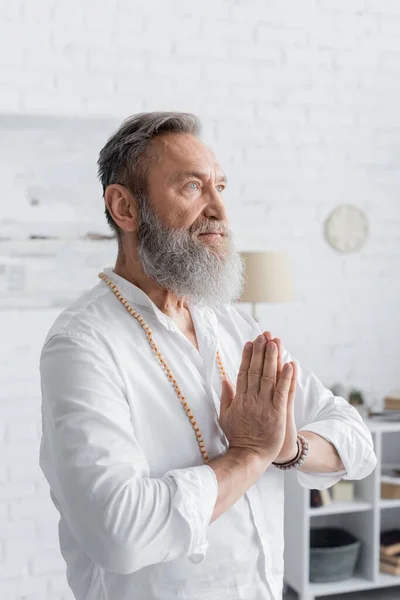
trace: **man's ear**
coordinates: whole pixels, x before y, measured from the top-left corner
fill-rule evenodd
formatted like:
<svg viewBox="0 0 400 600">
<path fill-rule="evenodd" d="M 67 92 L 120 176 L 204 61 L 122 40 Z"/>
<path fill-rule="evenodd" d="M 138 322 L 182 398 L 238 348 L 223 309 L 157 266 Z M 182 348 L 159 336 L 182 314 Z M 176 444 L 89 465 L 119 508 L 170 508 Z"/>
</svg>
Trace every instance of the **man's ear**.
<svg viewBox="0 0 400 600">
<path fill-rule="evenodd" d="M 137 228 L 138 215 L 137 212 L 137 205 L 134 196 L 126 187 L 119 184 L 110 184 L 106 189 L 104 193 L 104 198 L 105 204 L 113 219 L 120 229 L 126 232 L 134 232 Z"/>
</svg>

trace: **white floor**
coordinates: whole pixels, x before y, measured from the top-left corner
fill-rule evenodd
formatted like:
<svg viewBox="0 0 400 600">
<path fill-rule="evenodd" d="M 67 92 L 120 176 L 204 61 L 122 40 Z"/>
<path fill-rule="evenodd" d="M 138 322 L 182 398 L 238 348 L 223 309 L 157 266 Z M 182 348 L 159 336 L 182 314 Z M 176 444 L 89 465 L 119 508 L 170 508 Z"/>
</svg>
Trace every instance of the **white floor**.
<svg viewBox="0 0 400 600">
<path fill-rule="evenodd" d="M 355 592 L 348 594 L 339 594 L 332 596 L 327 596 L 319 597 L 319 600 L 400 600 L 400 587 L 395 587 L 391 588 L 388 588 L 376 590 L 372 590 L 361 592 Z M 288 592 L 284 597 L 284 600 L 296 600 L 297 594 Z"/>
</svg>

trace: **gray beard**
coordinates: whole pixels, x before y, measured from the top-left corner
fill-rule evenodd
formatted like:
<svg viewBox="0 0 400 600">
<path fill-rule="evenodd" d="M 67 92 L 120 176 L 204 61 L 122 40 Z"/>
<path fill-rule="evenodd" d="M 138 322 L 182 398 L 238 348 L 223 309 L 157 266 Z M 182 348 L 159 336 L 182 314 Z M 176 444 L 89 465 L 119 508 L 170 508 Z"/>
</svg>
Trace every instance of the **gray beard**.
<svg viewBox="0 0 400 600">
<path fill-rule="evenodd" d="M 220 307 L 239 299 L 243 284 L 244 272 L 243 260 L 234 246 L 231 232 L 223 222 L 214 220 L 204 223 L 193 232 L 180 229 L 173 229 L 164 224 L 151 208 L 147 199 L 142 198 L 139 204 L 138 253 L 145 274 L 163 288 L 173 293 L 179 298 L 185 297 L 192 304 Z M 201 231 L 213 231 L 222 229 L 224 234 L 223 242 L 213 248 L 201 242 L 195 234 Z"/>
</svg>

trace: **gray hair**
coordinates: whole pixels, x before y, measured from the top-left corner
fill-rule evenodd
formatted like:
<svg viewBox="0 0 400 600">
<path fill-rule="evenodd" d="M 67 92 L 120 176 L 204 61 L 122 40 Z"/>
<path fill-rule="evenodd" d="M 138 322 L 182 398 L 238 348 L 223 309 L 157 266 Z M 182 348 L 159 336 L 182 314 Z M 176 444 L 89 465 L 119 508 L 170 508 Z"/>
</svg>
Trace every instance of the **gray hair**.
<svg viewBox="0 0 400 600">
<path fill-rule="evenodd" d="M 150 112 L 134 115 L 126 119 L 119 128 L 109 139 L 100 152 L 97 163 L 98 167 L 98 176 L 103 188 L 103 195 L 110 184 L 116 183 L 126 186 L 134 195 L 138 202 L 143 202 L 147 192 L 147 172 L 151 155 L 150 150 L 152 141 L 155 137 L 168 133 L 182 133 L 197 136 L 201 133 L 201 125 L 199 120 L 194 114 L 178 112 Z M 111 229 L 119 236 L 120 229 L 113 219 L 107 207 L 105 211 L 106 218 Z"/>
</svg>

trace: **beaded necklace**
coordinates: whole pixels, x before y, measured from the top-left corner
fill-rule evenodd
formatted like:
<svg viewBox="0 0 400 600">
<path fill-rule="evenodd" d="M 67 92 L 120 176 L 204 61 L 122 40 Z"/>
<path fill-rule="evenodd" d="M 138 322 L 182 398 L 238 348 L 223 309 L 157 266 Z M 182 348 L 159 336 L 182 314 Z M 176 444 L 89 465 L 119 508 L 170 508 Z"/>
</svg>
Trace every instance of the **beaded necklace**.
<svg viewBox="0 0 400 600">
<path fill-rule="evenodd" d="M 103 282 L 109 286 L 118 299 L 132 316 L 137 320 L 146 334 L 150 345 L 157 359 L 160 363 L 166 375 L 173 386 L 176 393 L 182 405 L 193 428 L 204 462 L 208 464 L 209 458 L 208 453 L 205 446 L 202 434 L 194 416 L 184 396 L 181 391 L 179 386 L 153 338 L 151 329 L 139 313 L 137 313 L 122 295 L 116 285 L 102 272 L 98 276 Z M 218 349 L 216 354 L 217 364 L 223 378 L 227 377 Z"/>
</svg>

